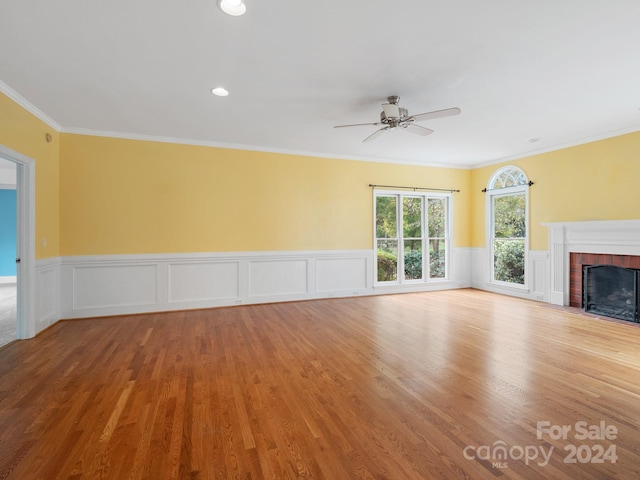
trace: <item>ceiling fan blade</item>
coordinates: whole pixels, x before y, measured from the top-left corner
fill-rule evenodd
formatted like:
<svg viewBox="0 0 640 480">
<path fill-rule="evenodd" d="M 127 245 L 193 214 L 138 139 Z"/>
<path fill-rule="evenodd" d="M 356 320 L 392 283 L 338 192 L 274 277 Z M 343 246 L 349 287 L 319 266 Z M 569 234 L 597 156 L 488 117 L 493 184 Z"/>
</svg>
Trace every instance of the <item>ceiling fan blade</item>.
<svg viewBox="0 0 640 480">
<path fill-rule="evenodd" d="M 355 124 L 339 125 L 332 127 L 335 128 L 340 128 L 358 126 L 377 126 L 381 124 L 379 123 L 375 122 L 377 123 L 365 123 Z"/>
<path fill-rule="evenodd" d="M 363 142 L 367 142 L 372 140 L 374 139 L 383 133 L 384 131 L 389 130 L 390 127 L 386 126 L 378 130 L 371 135 L 367 137 L 363 140 Z"/>
<path fill-rule="evenodd" d="M 408 131 L 422 136 L 426 136 L 429 135 L 434 132 L 431 129 L 414 124 L 409 124 L 402 126 Z"/>
<path fill-rule="evenodd" d="M 450 116 L 458 115 L 462 112 L 460 108 L 455 107 L 431 112 L 424 113 L 410 116 L 409 119 L 413 119 L 415 121 L 420 121 L 439 118 Z"/>
</svg>

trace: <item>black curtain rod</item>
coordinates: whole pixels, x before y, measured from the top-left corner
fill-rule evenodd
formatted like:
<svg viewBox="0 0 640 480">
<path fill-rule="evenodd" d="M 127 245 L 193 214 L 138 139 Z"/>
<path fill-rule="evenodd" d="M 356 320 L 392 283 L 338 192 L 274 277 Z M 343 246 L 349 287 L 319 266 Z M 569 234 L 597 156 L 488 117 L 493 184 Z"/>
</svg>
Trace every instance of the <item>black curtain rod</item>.
<svg viewBox="0 0 640 480">
<path fill-rule="evenodd" d="M 489 191 L 501 190 L 502 189 L 507 188 L 511 188 L 511 186 L 507 187 L 503 187 L 491 189 L 484 188 L 481 192 L 485 193 Z M 525 185 L 529 186 L 529 187 L 534 185 L 534 181 L 530 181 Z M 516 186 L 520 186 L 518 185 L 513 185 Z"/>
<path fill-rule="evenodd" d="M 374 188 L 379 188 L 402 189 L 407 189 L 415 191 L 421 190 L 424 191 L 433 191 L 448 192 L 452 193 L 456 192 L 460 192 L 460 190 L 452 189 L 447 189 L 433 188 L 423 187 L 401 186 L 383 185 L 369 184 L 369 187 Z"/>
</svg>

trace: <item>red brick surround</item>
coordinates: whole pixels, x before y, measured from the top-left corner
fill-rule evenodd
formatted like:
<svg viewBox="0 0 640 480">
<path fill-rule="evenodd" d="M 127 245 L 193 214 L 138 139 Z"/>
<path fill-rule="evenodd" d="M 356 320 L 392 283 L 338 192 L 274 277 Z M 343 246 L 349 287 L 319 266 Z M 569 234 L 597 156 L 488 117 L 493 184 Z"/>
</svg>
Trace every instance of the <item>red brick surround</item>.
<svg viewBox="0 0 640 480">
<path fill-rule="evenodd" d="M 640 256 L 630 255 L 602 254 L 576 253 L 570 253 L 570 279 L 569 298 L 570 306 L 582 308 L 582 267 L 585 265 L 609 265 L 629 268 L 640 269 Z"/>
</svg>

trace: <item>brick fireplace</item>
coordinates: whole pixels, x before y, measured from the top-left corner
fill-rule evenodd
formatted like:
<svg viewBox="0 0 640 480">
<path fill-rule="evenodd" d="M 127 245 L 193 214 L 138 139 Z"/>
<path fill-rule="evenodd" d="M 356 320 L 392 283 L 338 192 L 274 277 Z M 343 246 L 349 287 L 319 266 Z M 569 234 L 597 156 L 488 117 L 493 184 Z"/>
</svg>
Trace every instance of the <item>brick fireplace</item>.
<svg viewBox="0 0 640 480">
<path fill-rule="evenodd" d="M 598 266 L 602 265 L 622 267 L 627 268 L 640 269 L 640 256 L 633 255 L 603 254 L 569 252 L 570 275 L 569 280 L 569 305 L 575 307 L 582 308 L 582 292 L 583 266 Z"/>
<path fill-rule="evenodd" d="M 582 307 L 582 267 L 586 265 L 610 265 L 628 268 L 640 269 L 640 220 L 620 220 L 612 221 L 561 222 L 544 224 L 549 228 L 549 300 L 551 304 Z"/>
</svg>

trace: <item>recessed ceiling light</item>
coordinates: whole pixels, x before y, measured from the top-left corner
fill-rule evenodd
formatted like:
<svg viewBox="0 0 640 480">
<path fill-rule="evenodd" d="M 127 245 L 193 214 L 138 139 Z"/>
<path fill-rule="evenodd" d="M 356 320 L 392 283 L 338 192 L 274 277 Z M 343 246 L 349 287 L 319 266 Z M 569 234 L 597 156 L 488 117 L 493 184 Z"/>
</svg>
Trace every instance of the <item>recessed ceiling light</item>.
<svg viewBox="0 0 640 480">
<path fill-rule="evenodd" d="M 225 13 L 232 16 L 239 16 L 243 15 L 246 11 L 246 7 L 242 0 L 218 0 L 218 5 L 221 10 Z"/>
<path fill-rule="evenodd" d="M 213 88 L 211 91 L 214 95 L 221 96 L 225 96 L 229 95 L 229 93 L 225 88 L 221 87 L 215 87 L 217 88 Z"/>
</svg>

